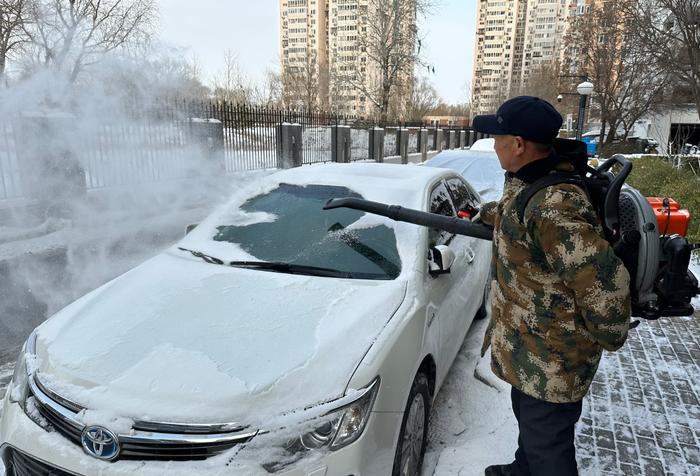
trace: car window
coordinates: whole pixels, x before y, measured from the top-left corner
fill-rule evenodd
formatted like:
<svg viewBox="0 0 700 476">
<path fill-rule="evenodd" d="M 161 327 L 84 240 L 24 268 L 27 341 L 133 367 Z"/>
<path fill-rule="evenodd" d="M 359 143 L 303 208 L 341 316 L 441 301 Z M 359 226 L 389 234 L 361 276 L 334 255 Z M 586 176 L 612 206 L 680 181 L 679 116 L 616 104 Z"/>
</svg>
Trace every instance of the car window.
<svg viewBox="0 0 700 476">
<path fill-rule="evenodd" d="M 384 225 L 364 226 L 354 229 L 350 226 L 363 216 L 365 212 L 344 208 L 323 211 L 323 207 L 330 198 L 352 197 L 363 198 L 359 194 L 345 187 L 320 185 L 303 186 L 286 184 L 280 184 L 278 188 L 250 199 L 238 208 L 247 213 L 265 212 L 268 218 L 261 222 L 250 224 L 223 223 L 216 227 L 216 232 L 212 240 L 236 244 L 258 260 L 328 268 L 349 273 L 369 279 L 394 279 L 400 274 L 401 266 L 394 230 Z"/>
<path fill-rule="evenodd" d="M 456 213 L 447 189 L 444 184 L 441 183 L 432 190 L 430 198 L 430 212 L 433 213 L 453 217 Z M 433 228 L 429 229 L 429 246 L 433 247 L 437 245 L 447 244 L 452 239 L 453 235 L 451 233 Z"/>
<path fill-rule="evenodd" d="M 457 177 L 446 180 L 446 182 L 455 207 L 459 210 L 463 210 L 478 209 L 480 205 L 480 200 L 478 196 L 464 181 Z"/>
</svg>

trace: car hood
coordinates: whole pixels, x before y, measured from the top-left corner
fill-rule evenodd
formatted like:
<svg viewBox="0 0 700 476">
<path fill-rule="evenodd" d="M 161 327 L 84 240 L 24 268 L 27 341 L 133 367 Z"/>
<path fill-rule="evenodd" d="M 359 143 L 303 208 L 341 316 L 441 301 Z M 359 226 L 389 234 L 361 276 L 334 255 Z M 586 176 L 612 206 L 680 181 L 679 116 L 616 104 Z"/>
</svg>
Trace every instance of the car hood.
<svg viewBox="0 0 700 476">
<path fill-rule="evenodd" d="M 50 390 L 94 412 L 92 423 L 106 423 L 114 416 L 153 421 L 213 423 L 245 420 L 247 424 L 342 396 L 356 366 L 403 301 L 406 288 L 405 281 L 369 281 L 302 276 L 219 266 L 165 252 L 71 304 L 39 328 L 37 335 L 37 364 L 39 380 Z"/>
</svg>

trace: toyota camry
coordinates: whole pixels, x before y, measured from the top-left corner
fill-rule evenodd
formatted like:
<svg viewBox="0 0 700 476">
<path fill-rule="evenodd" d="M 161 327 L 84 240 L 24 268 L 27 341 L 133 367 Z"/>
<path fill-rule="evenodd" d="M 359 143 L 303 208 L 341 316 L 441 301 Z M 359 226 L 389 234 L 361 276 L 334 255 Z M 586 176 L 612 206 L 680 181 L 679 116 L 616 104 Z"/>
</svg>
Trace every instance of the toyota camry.
<svg viewBox="0 0 700 476">
<path fill-rule="evenodd" d="M 354 197 L 451 216 L 480 207 L 480 197 L 460 175 L 447 169 L 383 164 L 330 164 L 309 166 L 278 172 L 244 187 L 174 246 L 62 309 L 32 333 L 21 352 L 5 399 L 0 429 L 0 450 L 8 475 L 274 474 L 307 476 L 416 475 L 420 470 L 427 439 L 430 408 L 475 315 L 483 313 L 490 256 L 490 243 L 347 209 L 323 210 L 328 199 Z"/>
</svg>

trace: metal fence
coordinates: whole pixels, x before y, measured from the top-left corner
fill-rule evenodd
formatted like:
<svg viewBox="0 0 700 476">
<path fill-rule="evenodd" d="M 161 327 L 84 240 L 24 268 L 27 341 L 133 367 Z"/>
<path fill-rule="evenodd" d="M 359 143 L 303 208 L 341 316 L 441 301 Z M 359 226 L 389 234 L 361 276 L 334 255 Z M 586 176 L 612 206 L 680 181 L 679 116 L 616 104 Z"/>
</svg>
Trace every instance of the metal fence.
<svg viewBox="0 0 700 476">
<path fill-rule="evenodd" d="M 169 101 L 145 106 L 127 105 L 118 111 L 105 111 L 104 117 L 88 118 L 68 113 L 0 118 L 0 200 L 33 196 L 39 193 L 52 193 L 44 181 L 72 174 L 79 175 L 74 184 L 77 188 L 94 189 L 191 177 L 209 167 L 224 172 L 279 167 L 283 125 L 290 124 L 302 132 L 295 146 L 299 148 L 299 165 L 331 161 L 355 161 L 371 159 L 369 129 L 375 127 L 374 123 L 336 114 L 199 101 Z M 427 139 L 427 151 L 470 145 L 477 137 L 465 128 L 467 143 L 450 142 L 449 130 L 445 129 L 440 137 L 435 128 L 403 125 L 384 129 L 384 156 L 420 153 L 421 136 Z M 348 145 L 350 157 L 339 160 L 333 146 L 338 128 L 333 126 L 349 126 Z M 401 132 L 407 135 L 403 153 L 399 145 Z"/>
</svg>

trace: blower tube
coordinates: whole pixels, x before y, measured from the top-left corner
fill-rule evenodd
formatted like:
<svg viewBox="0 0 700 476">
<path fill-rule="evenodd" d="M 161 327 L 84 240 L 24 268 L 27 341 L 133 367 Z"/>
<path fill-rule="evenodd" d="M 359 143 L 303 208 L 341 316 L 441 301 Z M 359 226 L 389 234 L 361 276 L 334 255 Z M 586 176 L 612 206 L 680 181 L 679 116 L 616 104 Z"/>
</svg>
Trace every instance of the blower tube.
<svg viewBox="0 0 700 476">
<path fill-rule="evenodd" d="M 327 210 L 338 208 L 348 208 L 387 217 L 393 220 L 439 229 L 449 232 L 485 240 L 493 240 L 493 229 L 485 225 L 475 223 L 455 217 L 443 216 L 406 208 L 396 205 L 389 205 L 352 197 L 330 199 L 322 209 Z"/>
</svg>

